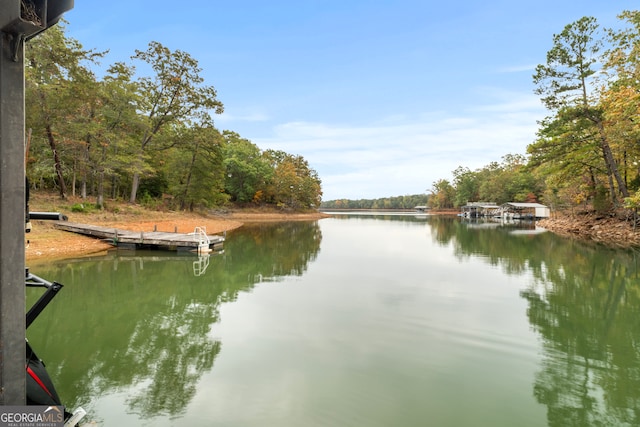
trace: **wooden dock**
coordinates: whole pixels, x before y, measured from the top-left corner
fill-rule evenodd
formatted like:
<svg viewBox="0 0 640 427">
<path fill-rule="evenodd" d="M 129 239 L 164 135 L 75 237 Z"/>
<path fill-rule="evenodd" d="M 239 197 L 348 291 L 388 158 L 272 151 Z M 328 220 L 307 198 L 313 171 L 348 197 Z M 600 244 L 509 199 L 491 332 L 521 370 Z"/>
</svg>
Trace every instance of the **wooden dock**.
<svg viewBox="0 0 640 427">
<path fill-rule="evenodd" d="M 206 230 L 197 226 L 193 233 L 178 233 L 151 231 L 152 232 L 133 231 L 107 227 L 61 221 L 54 224 L 55 228 L 65 231 L 93 237 L 105 240 L 117 247 L 122 247 L 130 249 L 143 248 L 159 249 L 183 251 L 206 252 L 221 249 L 224 241 L 224 237 L 216 235 L 206 235 Z"/>
</svg>

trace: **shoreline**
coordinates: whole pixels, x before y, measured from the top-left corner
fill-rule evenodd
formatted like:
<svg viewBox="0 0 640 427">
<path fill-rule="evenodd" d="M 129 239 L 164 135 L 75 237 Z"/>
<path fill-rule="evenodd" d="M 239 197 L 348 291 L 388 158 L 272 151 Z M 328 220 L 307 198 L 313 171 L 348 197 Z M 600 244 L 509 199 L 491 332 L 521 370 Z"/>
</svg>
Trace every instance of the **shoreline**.
<svg viewBox="0 0 640 427">
<path fill-rule="evenodd" d="M 604 245 L 608 247 L 620 249 L 632 249 L 640 247 L 640 227 L 634 228 L 632 224 L 619 216 L 608 216 L 583 213 L 585 214 L 556 214 L 555 217 L 537 221 L 537 225 L 563 237 L 584 241 L 589 241 Z"/>
<path fill-rule="evenodd" d="M 239 210 L 222 213 L 204 215 L 195 213 L 175 212 L 146 212 L 134 215 L 128 214 L 121 215 L 101 212 L 88 214 L 78 213 L 66 213 L 69 222 L 73 222 L 111 227 L 136 231 L 160 231 L 189 233 L 197 227 L 205 227 L 209 235 L 222 234 L 242 227 L 245 223 L 258 222 L 303 221 L 315 221 L 329 216 L 319 212 L 293 213 L 261 210 Z M 55 229 L 54 224 L 47 221 L 32 221 L 32 231 L 25 234 L 25 261 L 30 264 L 35 264 L 103 254 L 114 248 L 110 243 L 94 238 Z"/>
<path fill-rule="evenodd" d="M 332 216 L 319 211 L 307 212 L 285 212 L 269 209 L 239 209 L 207 214 L 180 212 L 143 211 L 134 213 L 126 212 L 121 214 L 105 212 L 85 213 L 65 213 L 71 222 L 108 226 L 136 231 L 143 231 L 192 232 L 195 227 L 205 227 L 208 234 L 222 234 L 236 229 L 250 223 L 292 221 L 314 221 Z M 640 247 L 640 227 L 633 228 L 631 224 L 618 216 L 598 216 L 594 214 L 572 214 L 554 213 L 554 217 L 537 221 L 537 225 L 551 232 L 567 238 L 595 242 L 609 247 L 630 249 Z M 32 232 L 25 234 L 25 260 L 29 263 L 34 264 L 103 254 L 114 247 L 110 244 L 92 237 L 80 235 L 55 229 L 53 223 L 46 221 L 33 221 Z M 446 211 L 430 211 L 432 215 L 455 215 L 458 211 L 448 210 Z"/>
</svg>

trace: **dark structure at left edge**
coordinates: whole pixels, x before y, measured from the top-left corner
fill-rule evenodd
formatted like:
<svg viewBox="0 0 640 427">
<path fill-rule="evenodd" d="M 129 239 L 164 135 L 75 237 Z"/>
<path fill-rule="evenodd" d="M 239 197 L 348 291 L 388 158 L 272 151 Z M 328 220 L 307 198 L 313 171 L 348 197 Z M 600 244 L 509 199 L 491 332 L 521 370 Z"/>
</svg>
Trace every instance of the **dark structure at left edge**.
<svg viewBox="0 0 640 427">
<path fill-rule="evenodd" d="M 26 405 L 25 355 L 26 329 L 25 261 L 24 246 L 26 190 L 25 185 L 24 144 L 25 136 L 24 83 L 24 43 L 59 22 L 63 14 L 74 7 L 74 0 L 0 0 L 0 158 L 3 164 L 0 173 L 0 405 Z"/>
</svg>

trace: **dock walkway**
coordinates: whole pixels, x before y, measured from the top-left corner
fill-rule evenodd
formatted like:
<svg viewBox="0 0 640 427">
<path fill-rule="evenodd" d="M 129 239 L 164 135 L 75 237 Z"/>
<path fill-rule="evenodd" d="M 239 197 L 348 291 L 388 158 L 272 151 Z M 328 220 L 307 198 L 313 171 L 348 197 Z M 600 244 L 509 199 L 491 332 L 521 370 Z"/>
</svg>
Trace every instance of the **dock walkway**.
<svg viewBox="0 0 640 427">
<path fill-rule="evenodd" d="M 185 250 L 190 251 L 203 252 L 220 249 L 224 241 L 224 237 L 216 235 L 207 235 L 205 230 L 197 227 L 194 233 L 182 233 L 160 232 L 156 231 L 148 232 L 142 232 L 119 229 L 111 227 L 97 226 L 93 225 L 61 221 L 54 224 L 57 229 L 102 239 L 108 241 L 115 246 L 129 248 L 133 249 L 138 248 L 155 248 L 169 250 Z"/>
</svg>

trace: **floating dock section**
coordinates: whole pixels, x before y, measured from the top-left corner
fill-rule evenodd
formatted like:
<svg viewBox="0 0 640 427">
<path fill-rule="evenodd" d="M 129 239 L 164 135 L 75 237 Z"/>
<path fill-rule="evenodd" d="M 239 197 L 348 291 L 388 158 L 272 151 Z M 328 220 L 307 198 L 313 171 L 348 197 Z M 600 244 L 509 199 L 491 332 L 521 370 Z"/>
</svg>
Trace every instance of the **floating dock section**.
<svg viewBox="0 0 640 427">
<path fill-rule="evenodd" d="M 130 249 L 140 248 L 185 251 L 191 251 L 199 253 L 204 253 L 221 249 L 225 238 L 217 235 L 207 235 L 204 227 L 196 227 L 193 233 L 177 233 L 153 231 L 149 232 L 139 232 L 108 227 L 66 222 L 57 222 L 54 227 L 61 230 L 98 238 L 107 241 L 115 246 Z"/>
</svg>

